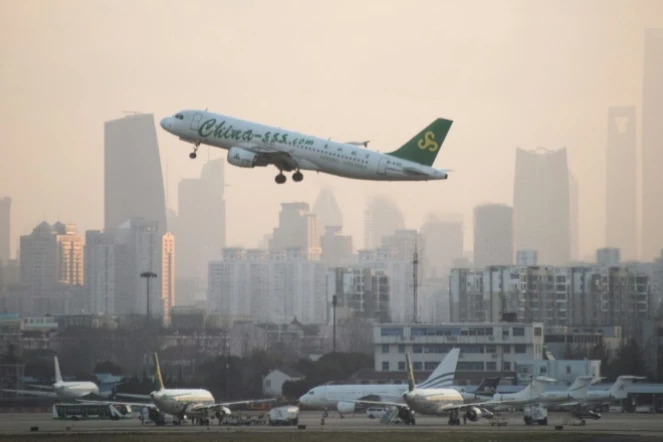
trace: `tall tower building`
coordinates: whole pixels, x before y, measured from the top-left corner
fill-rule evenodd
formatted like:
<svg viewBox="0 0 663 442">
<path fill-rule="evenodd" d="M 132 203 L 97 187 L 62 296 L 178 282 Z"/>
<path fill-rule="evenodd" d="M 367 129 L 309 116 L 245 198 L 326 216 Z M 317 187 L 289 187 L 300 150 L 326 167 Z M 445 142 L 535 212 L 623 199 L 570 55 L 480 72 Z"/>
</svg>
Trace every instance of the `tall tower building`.
<svg viewBox="0 0 663 442">
<path fill-rule="evenodd" d="M 574 174 L 569 170 L 569 198 L 570 206 L 569 210 L 570 220 L 570 254 L 571 260 L 575 260 L 579 259 L 579 188 L 578 181 Z"/>
<path fill-rule="evenodd" d="M 608 135 L 607 158 L 606 191 L 606 246 L 620 248 L 623 257 L 627 260 L 637 260 L 637 225 L 636 186 L 637 182 L 636 161 L 636 111 L 634 106 L 626 107 L 610 107 L 608 113 Z"/>
<path fill-rule="evenodd" d="M 322 189 L 317 198 L 313 206 L 312 211 L 320 221 L 323 228 L 328 226 L 339 227 L 343 227 L 343 219 L 342 212 L 333 193 L 327 189 Z"/>
<path fill-rule="evenodd" d="M 272 238 L 269 241 L 269 247 L 270 251 L 298 248 L 304 252 L 306 259 L 319 260 L 321 255 L 320 238 L 320 224 L 315 214 L 310 212 L 308 203 L 300 202 L 282 203 L 282 209 L 279 216 L 279 225 L 274 229 Z"/>
<path fill-rule="evenodd" d="M 514 209 L 516 249 L 528 249 L 537 251 L 540 265 L 566 265 L 570 260 L 570 248 L 571 236 L 570 229 L 569 176 L 566 148 L 553 151 L 540 148 L 530 152 L 519 148 L 516 153 L 516 165 L 514 189 Z"/>
<path fill-rule="evenodd" d="M 84 271 L 86 299 L 90 307 L 89 311 L 93 314 L 115 316 L 115 239 L 113 234 L 96 230 L 86 231 L 84 254 Z"/>
<path fill-rule="evenodd" d="M 12 199 L 8 197 L 0 198 L 0 265 L 8 263 L 11 253 L 10 245 L 11 235 L 11 205 Z"/>
<path fill-rule="evenodd" d="M 226 215 L 224 193 L 224 162 L 221 158 L 207 162 L 203 167 L 200 178 L 192 179 L 183 179 L 178 185 L 178 212 L 176 229 L 171 229 L 177 239 L 177 254 L 178 258 L 177 279 L 195 279 L 201 281 L 207 281 L 208 262 L 221 258 L 221 251 L 226 245 Z"/>
<path fill-rule="evenodd" d="M 171 310 L 175 305 L 175 237 L 170 233 L 165 233 L 162 237 L 162 255 L 161 276 L 161 292 L 162 306 L 164 318 L 163 319 L 164 325 L 170 325 L 171 321 Z"/>
<path fill-rule="evenodd" d="M 452 266 L 454 259 L 463 258 L 463 226 L 461 222 L 450 221 L 446 221 L 435 219 L 430 219 L 423 225 L 421 230 L 423 241 L 428 245 L 427 252 L 427 275 L 433 278 L 442 278 L 447 277 Z"/>
<path fill-rule="evenodd" d="M 646 260 L 651 260 L 658 257 L 663 246 L 663 200 L 660 193 L 663 188 L 663 128 L 663 83 L 661 79 L 663 75 L 663 28 L 647 28 L 645 32 L 642 125 L 642 236 L 642 252 L 640 258 Z"/>
<path fill-rule="evenodd" d="M 370 236 L 368 243 L 370 243 L 370 248 L 376 248 L 381 246 L 384 237 L 393 235 L 395 231 L 405 229 L 405 224 L 403 215 L 397 205 L 387 198 L 383 197 L 376 197 L 370 202 L 368 210 L 365 214 L 370 220 L 370 225 L 365 217 L 365 237 Z M 365 246 L 367 242 L 365 238 Z"/>
<path fill-rule="evenodd" d="M 165 200 L 163 179 L 153 114 L 137 114 L 106 122 L 104 126 L 104 158 L 105 230 L 114 230 L 131 218 L 138 217 L 156 221 L 162 233 L 167 231 Z"/>
<path fill-rule="evenodd" d="M 514 256 L 513 233 L 513 209 L 509 206 L 497 204 L 486 204 L 475 207 L 474 212 L 474 266 L 478 268 L 499 265 L 513 265 Z"/>
<path fill-rule="evenodd" d="M 162 236 L 159 232 L 158 223 L 140 218 L 133 218 L 122 224 L 115 232 L 116 237 L 115 268 L 116 281 L 115 286 L 116 291 L 115 302 L 116 315 L 128 315 L 132 314 L 147 315 L 147 284 L 145 279 L 140 276 L 143 272 L 150 271 L 157 274 L 157 278 L 152 278 L 150 282 L 150 317 L 163 317 L 161 277 L 162 265 Z"/>
</svg>

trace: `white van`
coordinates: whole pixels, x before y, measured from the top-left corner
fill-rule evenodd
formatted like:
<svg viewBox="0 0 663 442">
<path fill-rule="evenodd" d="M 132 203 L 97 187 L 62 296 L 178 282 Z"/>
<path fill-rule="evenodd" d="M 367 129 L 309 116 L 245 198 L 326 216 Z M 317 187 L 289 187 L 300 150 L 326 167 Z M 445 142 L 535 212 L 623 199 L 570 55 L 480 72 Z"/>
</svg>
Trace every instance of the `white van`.
<svg viewBox="0 0 663 442">
<path fill-rule="evenodd" d="M 371 407 L 367 408 L 366 413 L 367 417 L 371 419 L 377 418 L 381 418 L 387 411 L 387 409 L 383 407 Z"/>
</svg>

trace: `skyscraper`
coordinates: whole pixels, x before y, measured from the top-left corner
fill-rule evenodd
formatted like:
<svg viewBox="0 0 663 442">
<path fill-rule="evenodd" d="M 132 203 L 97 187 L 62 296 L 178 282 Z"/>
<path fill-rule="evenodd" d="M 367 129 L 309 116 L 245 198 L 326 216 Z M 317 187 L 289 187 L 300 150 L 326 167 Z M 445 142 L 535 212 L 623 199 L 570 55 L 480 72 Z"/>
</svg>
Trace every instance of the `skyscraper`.
<svg viewBox="0 0 663 442">
<path fill-rule="evenodd" d="M 569 171 L 569 194 L 570 208 L 569 212 L 570 218 L 570 256 L 571 260 L 575 260 L 579 259 L 579 188 L 578 181 L 571 171 Z"/>
<path fill-rule="evenodd" d="M 388 198 L 379 196 L 372 199 L 367 210 L 365 211 L 364 228 L 364 242 L 365 248 L 370 249 L 381 247 L 384 237 L 393 235 L 396 230 L 405 229 L 405 224 L 403 214 L 395 203 Z"/>
<path fill-rule="evenodd" d="M 86 298 L 89 304 L 89 312 L 93 314 L 106 315 L 115 315 L 115 239 L 113 234 L 96 230 L 86 231 L 84 251 L 84 274 Z"/>
<path fill-rule="evenodd" d="M 10 258 L 11 218 L 11 205 L 12 199 L 8 197 L 0 198 L 0 265 L 6 264 Z"/>
<path fill-rule="evenodd" d="M 642 248 L 641 259 L 648 260 L 658 257 L 663 246 L 663 199 L 661 193 L 663 186 L 663 129 L 663 83 L 661 79 L 663 75 L 663 28 L 650 28 L 645 30 L 643 96 L 642 123 L 642 196 Z"/>
<path fill-rule="evenodd" d="M 537 250 L 539 265 L 566 265 L 570 260 L 570 246 L 571 238 L 570 227 L 569 176 L 566 148 L 553 151 L 539 148 L 530 152 L 519 148 L 516 153 L 516 165 L 514 189 L 514 209 L 516 248 Z"/>
<path fill-rule="evenodd" d="M 637 181 L 636 162 L 636 111 L 634 106 L 626 107 L 611 107 L 608 112 L 608 135 L 607 158 L 606 191 L 606 246 L 620 248 L 622 255 L 626 260 L 637 259 L 637 226 L 636 185 Z"/>
<path fill-rule="evenodd" d="M 343 219 L 342 212 L 333 193 L 327 189 L 322 189 L 319 194 L 313 206 L 312 211 L 317 217 L 320 220 L 322 228 L 329 226 L 339 227 L 343 227 Z"/>
<path fill-rule="evenodd" d="M 421 230 L 423 239 L 427 246 L 427 276 L 439 278 L 447 276 L 454 260 L 463 256 L 463 227 L 462 223 L 454 221 L 445 221 L 434 218 L 431 218 L 423 225 Z"/>
<path fill-rule="evenodd" d="M 141 217 L 147 220 L 158 222 L 158 228 L 162 233 L 167 231 L 167 227 L 164 188 L 160 157 L 153 114 L 137 114 L 106 122 L 104 126 L 104 163 L 105 175 L 104 179 L 105 205 L 105 230 L 116 229 L 132 217 Z"/>
<path fill-rule="evenodd" d="M 309 211 L 309 204 L 304 202 L 294 202 L 292 203 L 281 203 L 282 209 L 279 215 L 279 225 L 274 229 L 272 238 L 269 241 L 269 247 L 270 251 L 291 249 L 298 248 L 302 250 L 306 259 L 315 260 L 319 260 L 321 255 L 320 238 L 320 223 L 315 214 Z"/>
<path fill-rule="evenodd" d="M 207 162 L 203 167 L 200 178 L 188 179 L 181 180 L 178 187 L 178 212 L 176 229 L 172 229 L 177 240 L 177 254 L 178 258 L 177 279 L 195 279 L 203 282 L 207 281 L 208 262 L 221 258 L 221 251 L 226 245 L 226 217 L 224 193 L 225 188 L 224 179 L 224 162 L 221 158 Z"/>
<path fill-rule="evenodd" d="M 481 268 L 497 265 L 513 265 L 514 254 L 513 237 L 513 209 L 509 206 L 498 204 L 486 204 L 475 207 L 474 212 L 474 267 Z"/>
</svg>

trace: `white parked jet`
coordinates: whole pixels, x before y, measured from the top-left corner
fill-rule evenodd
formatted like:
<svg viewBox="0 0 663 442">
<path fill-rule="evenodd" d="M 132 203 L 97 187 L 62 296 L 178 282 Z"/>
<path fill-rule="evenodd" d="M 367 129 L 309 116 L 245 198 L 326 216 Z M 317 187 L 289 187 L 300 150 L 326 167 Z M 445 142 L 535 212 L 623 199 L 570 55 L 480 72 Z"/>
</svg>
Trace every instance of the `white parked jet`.
<svg viewBox="0 0 663 442">
<path fill-rule="evenodd" d="M 579 400 L 585 398 L 588 392 L 589 388 L 592 384 L 595 378 L 591 376 L 578 376 L 572 385 L 567 390 L 561 391 L 545 391 L 538 400 L 538 404 L 545 407 L 575 400 Z"/>
<path fill-rule="evenodd" d="M 292 178 L 296 183 L 303 180 L 302 170 L 307 170 L 360 180 L 387 181 L 415 181 L 444 180 L 448 178 L 449 169 L 436 169 L 432 166 L 452 124 L 450 120 L 438 118 L 397 150 L 386 154 L 366 149 L 368 142 L 338 142 L 201 110 L 184 110 L 173 115 L 162 119 L 160 123 L 163 129 L 189 143 L 193 143 L 194 147 L 190 157 L 194 160 L 198 147 L 203 144 L 228 150 L 227 163 L 240 167 L 249 168 L 273 165 L 280 170 L 274 181 L 279 184 L 285 183 L 286 177 L 283 172 L 293 172 Z"/>
<path fill-rule="evenodd" d="M 403 401 L 393 402 L 384 401 L 378 402 L 361 400 L 357 402 L 375 405 L 378 404 L 397 407 L 399 417 L 407 424 L 415 424 L 414 414 L 438 416 L 449 416 L 449 425 L 460 425 L 459 413 L 464 412 L 466 418 L 472 422 L 477 422 L 485 413 L 492 417 L 492 413 L 484 409 L 508 405 L 515 406 L 531 403 L 539 398 L 549 383 L 555 380 L 542 377 L 533 380 L 529 386 L 517 393 L 508 395 L 496 394 L 491 399 L 480 402 L 474 400 L 468 403 L 458 390 L 447 388 L 422 388 L 415 386 L 413 372 L 408 352 L 406 355 L 406 364 L 408 372 L 408 390 L 403 396 Z"/>
<path fill-rule="evenodd" d="M 87 397 L 91 395 L 99 395 L 99 387 L 95 383 L 87 381 L 63 381 L 57 356 L 54 359 L 55 379 L 55 383 L 51 385 L 35 385 L 34 388 L 49 389 L 53 391 L 23 390 L 10 390 L 4 389 L 2 391 L 18 393 L 26 395 L 53 397 L 65 401 L 73 401 Z"/>
<path fill-rule="evenodd" d="M 629 388 L 635 380 L 647 379 L 646 378 L 637 376 L 625 375 L 623 376 L 619 376 L 610 389 L 601 391 L 588 391 L 584 397 L 576 398 L 578 400 L 572 401 L 567 401 L 561 404 L 560 407 L 566 407 L 574 409 L 590 408 L 602 405 L 609 405 L 616 401 L 622 400 L 627 398 Z"/>
<path fill-rule="evenodd" d="M 302 407 L 317 409 L 335 408 L 340 414 L 349 413 L 355 413 L 357 401 L 364 398 L 376 398 L 382 400 L 393 400 L 400 399 L 407 390 L 407 385 L 403 384 L 345 384 L 343 385 L 326 385 L 315 387 L 299 398 L 299 403 Z M 424 383 L 417 386 L 421 388 L 433 388 L 450 387 L 453 382 L 460 353 L 460 349 L 456 348 L 451 350 Z"/>
<path fill-rule="evenodd" d="M 207 389 L 166 389 L 163 382 L 157 354 L 155 352 L 155 373 L 159 388 L 148 395 L 142 395 L 117 393 L 118 396 L 148 400 L 152 403 L 130 403 L 122 402 L 121 404 L 137 407 L 148 407 L 158 412 L 149 414 L 158 424 L 163 424 L 163 417 L 158 416 L 159 412 L 169 414 L 175 418 L 174 423 L 178 425 L 188 416 L 194 416 L 204 420 L 213 415 L 220 420 L 231 412 L 228 406 L 242 404 L 273 401 L 272 399 L 248 400 L 232 402 L 216 403 L 214 397 Z"/>
</svg>

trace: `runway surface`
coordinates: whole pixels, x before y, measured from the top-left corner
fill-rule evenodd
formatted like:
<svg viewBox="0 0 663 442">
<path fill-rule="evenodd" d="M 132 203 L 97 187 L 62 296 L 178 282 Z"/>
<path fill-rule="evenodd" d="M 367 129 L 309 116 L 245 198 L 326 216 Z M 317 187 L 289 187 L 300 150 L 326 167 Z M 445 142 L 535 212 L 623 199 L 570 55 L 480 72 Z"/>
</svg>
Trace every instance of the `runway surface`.
<svg viewBox="0 0 663 442">
<path fill-rule="evenodd" d="M 143 424 L 136 418 L 117 421 L 103 420 L 91 420 L 73 421 L 53 420 L 50 413 L 38 414 L 33 413 L 0 415 L 0 436 L 25 435 L 39 436 L 45 433 L 76 433 L 87 436 L 120 433 L 144 434 L 147 441 L 149 434 L 167 436 L 167 440 L 177 440 L 176 435 L 184 436 L 199 432 L 201 436 L 208 433 L 232 433 L 234 441 L 253 439 L 237 436 L 261 433 L 264 441 L 265 432 L 270 432 L 269 440 L 273 440 L 279 433 L 290 434 L 291 438 L 295 437 L 293 433 L 318 433 L 317 440 L 327 440 L 329 435 L 323 438 L 321 433 L 364 433 L 364 440 L 367 432 L 388 432 L 405 436 L 399 440 L 414 440 L 414 435 L 418 441 L 427 433 L 466 434 L 470 433 L 484 436 L 474 440 L 501 440 L 510 433 L 520 433 L 524 435 L 554 435 L 568 442 L 570 433 L 590 433 L 598 435 L 650 436 L 645 440 L 663 440 L 663 418 L 660 414 L 606 413 L 599 421 L 588 421 L 582 426 L 565 425 L 563 430 L 556 430 L 554 426 L 563 424 L 569 419 L 566 413 L 549 413 L 549 426 L 526 426 L 521 413 L 503 414 L 509 424 L 499 427 L 490 427 L 490 419 L 459 426 L 448 426 L 446 419 L 418 416 L 416 426 L 405 426 L 401 424 L 382 424 L 376 419 L 370 419 L 363 415 L 350 416 L 342 419 L 333 415 L 325 420 L 325 424 L 321 425 L 321 412 L 302 411 L 300 415 L 300 425 L 306 425 L 306 430 L 301 430 L 296 427 L 273 427 L 268 425 L 236 426 L 221 425 L 199 426 L 188 424 L 180 426 L 169 425 L 158 427 L 151 423 Z M 395 440 L 385 434 L 381 439 Z M 30 427 L 38 427 L 38 432 L 32 432 Z M 334 435 L 334 442 L 340 440 Z M 628 437 L 618 440 L 632 440 Z M 351 440 L 343 436 L 342 440 Z M 186 437 L 191 440 L 199 438 Z"/>
</svg>

